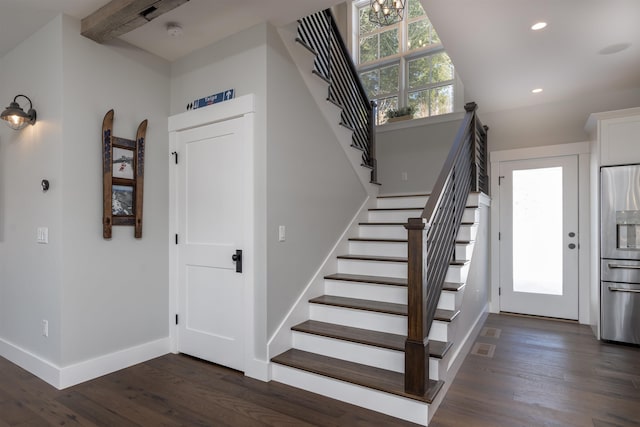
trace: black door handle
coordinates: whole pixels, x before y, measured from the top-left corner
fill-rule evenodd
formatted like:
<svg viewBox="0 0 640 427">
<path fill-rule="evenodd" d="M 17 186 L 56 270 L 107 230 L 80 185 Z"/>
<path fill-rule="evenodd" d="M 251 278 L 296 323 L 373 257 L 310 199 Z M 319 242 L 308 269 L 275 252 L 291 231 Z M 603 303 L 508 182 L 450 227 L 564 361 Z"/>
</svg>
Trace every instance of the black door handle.
<svg viewBox="0 0 640 427">
<path fill-rule="evenodd" d="M 236 264 L 236 272 L 238 273 L 242 273 L 242 250 L 236 250 L 236 253 L 232 255 L 232 259 Z"/>
</svg>

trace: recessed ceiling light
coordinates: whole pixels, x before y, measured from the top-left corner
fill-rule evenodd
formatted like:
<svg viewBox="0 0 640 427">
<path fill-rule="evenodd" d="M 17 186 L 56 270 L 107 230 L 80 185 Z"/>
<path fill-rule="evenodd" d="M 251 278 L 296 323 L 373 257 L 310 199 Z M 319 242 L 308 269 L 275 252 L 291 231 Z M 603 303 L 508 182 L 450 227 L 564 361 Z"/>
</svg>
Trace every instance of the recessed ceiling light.
<svg viewBox="0 0 640 427">
<path fill-rule="evenodd" d="M 535 94 L 540 93 L 544 90 L 541 88 L 536 88 L 530 91 Z"/>
<path fill-rule="evenodd" d="M 535 31 L 540 30 L 546 27 L 547 25 L 547 23 L 545 22 L 537 22 L 531 26 L 531 29 Z"/>
</svg>

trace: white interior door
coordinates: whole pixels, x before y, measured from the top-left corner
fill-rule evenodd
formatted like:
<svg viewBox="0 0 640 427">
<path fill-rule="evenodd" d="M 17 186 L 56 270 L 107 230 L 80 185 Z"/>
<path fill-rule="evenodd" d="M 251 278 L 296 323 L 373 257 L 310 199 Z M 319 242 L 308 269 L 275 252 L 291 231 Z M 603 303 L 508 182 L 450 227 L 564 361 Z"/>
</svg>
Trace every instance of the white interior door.
<svg viewBox="0 0 640 427">
<path fill-rule="evenodd" d="M 244 170 L 247 157 L 245 143 L 242 137 L 242 119 L 238 118 L 178 132 L 177 145 L 179 155 L 177 188 L 178 218 L 178 301 L 180 318 L 178 324 L 178 351 L 239 370 L 244 370 L 244 302 L 245 282 L 244 275 L 236 271 L 237 261 L 231 260 L 237 249 L 242 251 L 244 239 Z"/>
<path fill-rule="evenodd" d="M 500 311 L 578 320 L 578 183 L 577 156 L 561 156 L 537 159 L 501 162 L 499 170 L 500 192 Z"/>
</svg>

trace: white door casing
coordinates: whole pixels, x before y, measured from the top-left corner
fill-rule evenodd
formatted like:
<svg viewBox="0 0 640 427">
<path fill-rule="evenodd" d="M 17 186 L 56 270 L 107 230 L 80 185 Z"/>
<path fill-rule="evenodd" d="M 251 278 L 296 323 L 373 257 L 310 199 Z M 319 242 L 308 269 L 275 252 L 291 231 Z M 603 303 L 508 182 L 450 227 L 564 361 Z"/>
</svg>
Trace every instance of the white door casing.
<svg viewBox="0 0 640 427">
<path fill-rule="evenodd" d="M 169 238 L 170 264 L 170 317 L 172 352 L 183 352 L 244 371 L 246 375 L 265 380 L 268 376 L 266 364 L 256 360 L 254 300 L 254 174 L 253 168 L 254 132 L 254 95 L 248 95 L 225 102 L 169 117 L 170 147 L 170 234 Z M 236 273 L 235 264 L 231 258 L 237 248 L 243 251 L 243 273 Z"/>
<path fill-rule="evenodd" d="M 547 158 L 501 162 L 499 167 L 500 217 L 500 311 L 578 320 L 578 245 L 579 241 L 578 218 L 578 156 L 547 157 Z M 550 178 L 554 185 L 543 184 L 543 177 Z"/>
</svg>

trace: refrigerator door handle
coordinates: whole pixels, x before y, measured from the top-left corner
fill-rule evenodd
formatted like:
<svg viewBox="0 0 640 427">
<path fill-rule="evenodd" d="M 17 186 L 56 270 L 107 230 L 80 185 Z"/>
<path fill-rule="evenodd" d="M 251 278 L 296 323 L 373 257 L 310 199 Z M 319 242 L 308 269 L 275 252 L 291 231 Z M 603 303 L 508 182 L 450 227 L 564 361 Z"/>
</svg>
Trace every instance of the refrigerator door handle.
<svg viewBox="0 0 640 427">
<path fill-rule="evenodd" d="M 640 289 L 636 289 L 620 288 L 612 286 L 607 287 L 610 291 L 619 292 L 638 293 L 640 293 Z"/>
<path fill-rule="evenodd" d="M 640 269 L 640 265 L 630 265 L 612 264 L 608 264 L 608 267 L 614 269 Z"/>
</svg>

